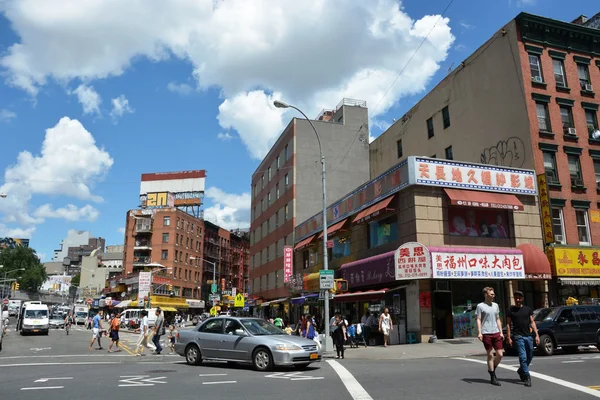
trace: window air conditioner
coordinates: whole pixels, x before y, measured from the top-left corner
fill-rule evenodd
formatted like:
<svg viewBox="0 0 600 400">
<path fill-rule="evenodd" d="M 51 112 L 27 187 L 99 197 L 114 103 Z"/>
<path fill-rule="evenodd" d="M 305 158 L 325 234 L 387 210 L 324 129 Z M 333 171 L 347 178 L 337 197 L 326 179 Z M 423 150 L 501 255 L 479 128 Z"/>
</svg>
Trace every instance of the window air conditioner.
<svg viewBox="0 0 600 400">
<path fill-rule="evenodd" d="M 576 186 L 581 187 L 583 186 L 583 180 L 578 178 L 576 179 L 572 178 L 571 180 L 572 186 Z"/>
<path fill-rule="evenodd" d="M 593 88 L 591 84 L 585 84 L 585 91 L 589 91 L 589 92 L 593 91 Z"/>
<path fill-rule="evenodd" d="M 535 82 L 540 83 L 544 82 L 543 81 L 541 76 L 532 76 L 532 80 Z"/>
<path fill-rule="evenodd" d="M 576 132 L 577 132 L 575 128 L 567 128 L 565 131 L 565 132 L 567 135 L 576 136 Z"/>
</svg>

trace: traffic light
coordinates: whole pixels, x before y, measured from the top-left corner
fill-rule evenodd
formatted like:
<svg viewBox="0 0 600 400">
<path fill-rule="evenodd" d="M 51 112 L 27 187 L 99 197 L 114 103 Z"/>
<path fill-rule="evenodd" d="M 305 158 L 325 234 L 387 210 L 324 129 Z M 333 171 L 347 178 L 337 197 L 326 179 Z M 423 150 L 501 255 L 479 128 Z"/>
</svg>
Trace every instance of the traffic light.
<svg viewBox="0 0 600 400">
<path fill-rule="evenodd" d="M 173 288 L 172 284 L 169 284 L 167 285 L 168 291 L 172 291 L 173 289 Z"/>
<path fill-rule="evenodd" d="M 348 290 L 348 281 L 346 280 L 340 279 L 336 279 L 335 284 L 336 293 L 337 292 L 347 292 Z"/>
<path fill-rule="evenodd" d="M 18 282 L 15 282 L 14 286 L 15 286 L 14 290 L 19 290 L 20 286 Z"/>
</svg>

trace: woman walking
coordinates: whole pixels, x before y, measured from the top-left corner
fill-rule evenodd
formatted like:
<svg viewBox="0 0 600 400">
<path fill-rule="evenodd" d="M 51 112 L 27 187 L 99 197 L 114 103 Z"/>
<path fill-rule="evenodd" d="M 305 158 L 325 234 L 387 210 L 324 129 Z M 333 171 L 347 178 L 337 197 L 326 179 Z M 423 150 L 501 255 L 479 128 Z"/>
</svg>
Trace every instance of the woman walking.
<svg viewBox="0 0 600 400">
<path fill-rule="evenodd" d="M 336 329 L 333 333 L 333 341 L 336 348 L 336 352 L 337 354 L 336 359 L 344 359 L 344 345 L 347 340 L 346 325 L 344 321 L 338 313 L 335 317 L 335 321 L 333 325 L 334 325 Z"/>
</svg>

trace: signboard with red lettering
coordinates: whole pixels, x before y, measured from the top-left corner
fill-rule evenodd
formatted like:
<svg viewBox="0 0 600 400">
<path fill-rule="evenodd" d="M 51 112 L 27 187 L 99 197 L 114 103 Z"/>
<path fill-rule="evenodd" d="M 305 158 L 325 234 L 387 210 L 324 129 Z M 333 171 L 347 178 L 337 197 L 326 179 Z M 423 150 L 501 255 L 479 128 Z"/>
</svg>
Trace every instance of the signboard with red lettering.
<svg viewBox="0 0 600 400">
<path fill-rule="evenodd" d="M 433 279 L 525 279 L 524 265 L 522 253 L 498 254 L 491 252 L 445 252 L 431 251 Z"/>
<path fill-rule="evenodd" d="M 290 279 L 293 274 L 293 246 L 284 246 L 283 252 L 284 258 L 284 283 L 289 283 Z"/>
<path fill-rule="evenodd" d="M 431 278 L 431 265 L 430 252 L 423 244 L 416 242 L 408 242 L 399 247 L 396 251 L 394 259 L 395 259 L 395 280 L 420 279 L 427 279 Z"/>
<path fill-rule="evenodd" d="M 409 159 L 409 168 L 412 168 L 410 178 L 415 184 L 431 186 L 438 186 L 516 194 L 537 195 L 536 175 L 534 171 L 478 164 L 469 164 L 448 160 L 444 160 L 416 157 L 412 166 Z"/>
</svg>

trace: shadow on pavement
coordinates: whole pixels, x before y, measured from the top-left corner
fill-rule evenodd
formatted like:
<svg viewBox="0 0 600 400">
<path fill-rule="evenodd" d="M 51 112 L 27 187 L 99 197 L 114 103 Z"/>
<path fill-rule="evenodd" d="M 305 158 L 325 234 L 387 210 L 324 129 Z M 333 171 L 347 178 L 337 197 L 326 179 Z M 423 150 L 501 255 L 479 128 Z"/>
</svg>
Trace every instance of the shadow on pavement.
<svg viewBox="0 0 600 400">
<path fill-rule="evenodd" d="M 246 370 L 261 373 L 275 372 L 282 371 L 300 371 L 292 366 L 276 366 L 273 370 L 269 371 L 259 372 L 261 371 L 255 371 L 252 365 L 243 363 L 228 362 L 210 361 L 204 361 L 197 367 L 199 368 L 206 367 L 223 369 L 234 370 Z M 318 366 L 318 364 L 314 366 L 312 365 L 305 368 L 301 369 L 301 371 L 305 372 L 315 371 L 320 369 L 320 365 Z M 185 361 L 180 364 L 187 364 Z"/>
<path fill-rule="evenodd" d="M 490 380 L 488 379 L 474 378 L 463 378 L 462 381 L 466 383 L 471 384 L 475 383 L 480 384 L 490 385 Z M 497 379 L 501 382 L 513 383 L 512 384 L 520 385 L 523 383 L 518 379 L 505 379 L 499 378 Z"/>
</svg>

